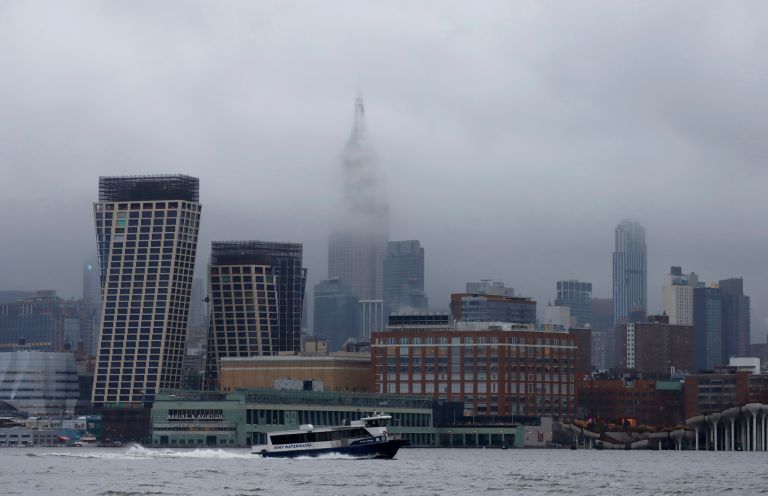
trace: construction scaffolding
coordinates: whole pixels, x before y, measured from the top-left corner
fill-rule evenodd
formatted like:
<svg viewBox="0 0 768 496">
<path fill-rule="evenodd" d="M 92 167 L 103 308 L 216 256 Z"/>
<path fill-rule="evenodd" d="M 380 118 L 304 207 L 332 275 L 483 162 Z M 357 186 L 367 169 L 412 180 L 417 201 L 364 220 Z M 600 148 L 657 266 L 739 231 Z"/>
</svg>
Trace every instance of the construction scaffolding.
<svg viewBox="0 0 768 496">
<path fill-rule="evenodd" d="M 99 201 L 104 202 L 136 201 L 178 200 L 182 201 L 199 202 L 199 179 L 184 175 L 149 175 L 145 176 L 99 176 Z"/>
<path fill-rule="evenodd" d="M 297 260 L 301 263 L 303 247 L 301 243 L 290 243 L 255 241 L 212 241 L 211 260 L 212 265 L 273 265 L 275 259 L 292 259 Z"/>
</svg>

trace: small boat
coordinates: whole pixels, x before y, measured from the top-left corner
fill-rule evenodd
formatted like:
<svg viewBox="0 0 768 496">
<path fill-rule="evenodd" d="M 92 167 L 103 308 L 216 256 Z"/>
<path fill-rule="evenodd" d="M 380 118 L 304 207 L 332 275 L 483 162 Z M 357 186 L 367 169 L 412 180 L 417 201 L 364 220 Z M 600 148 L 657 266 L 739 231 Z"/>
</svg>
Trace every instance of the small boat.
<svg viewBox="0 0 768 496">
<path fill-rule="evenodd" d="M 252 453 L 266 458 L 273 457 L 291 458 L 298 457 L 315 457 L 325 455 L 344 455 L 358 458 L 393 459 L 400 447 L 405 446 L 409 443 L 395 435 L 388 434 L 387 427 L 392 417 L 386 414 L 376 412 L 371 415 L 351 422 L 347 421 L 341 426 L 315 427 L 310 424 L 301 425 L 298 430 L 283 431 L 267 433 L 267 444 L 253 446 Z"/>
<path fill-rule="evenodd" d="M 90 433 L 86 432 L 81 438 L 73 443 L 73 447 L 93 446 L 97 446 L 98 442 L 97 438 Z"/>
</svg>

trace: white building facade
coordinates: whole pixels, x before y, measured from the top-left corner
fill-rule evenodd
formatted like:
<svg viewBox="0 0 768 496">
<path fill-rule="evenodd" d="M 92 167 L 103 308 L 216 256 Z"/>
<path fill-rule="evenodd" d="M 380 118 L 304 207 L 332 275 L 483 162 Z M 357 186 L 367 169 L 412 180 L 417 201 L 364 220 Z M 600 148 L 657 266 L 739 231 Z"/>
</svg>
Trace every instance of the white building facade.
<svg viewBox="0 0 768 496">
<path fill-rule="evenodd" d="M 686 275 L 682 273 L 681 268 L 677 266 L 672 266 L 668 278 L 668 283 L 662 287 L 662 307 L 669 319 L 669 324 L 693 326 L 693 289 L 699 285 L 698 276 L 693 272 Z"/>
</svg>

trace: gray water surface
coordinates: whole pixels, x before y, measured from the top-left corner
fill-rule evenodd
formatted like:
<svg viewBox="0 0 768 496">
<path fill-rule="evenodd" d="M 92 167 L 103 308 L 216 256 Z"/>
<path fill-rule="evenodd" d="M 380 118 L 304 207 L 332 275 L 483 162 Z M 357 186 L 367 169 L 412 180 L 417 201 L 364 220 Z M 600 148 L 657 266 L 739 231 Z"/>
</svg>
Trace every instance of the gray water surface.
<svg viewBox="0 0 768 496">
<path fill-rule="evenodd" d="M 0 448 L 0 495 L 96 495 L 107 496 L 172 495 L 374 495 L 508 494 L 523 495 L 565 494 L 574 495 L 735 495 L 768 494 L 768 452 L 757 453 L 622 451 L 436 449 L 402 449 L 395 460 L 354 460 L 337 457 L 287 460 L 258 458 L 245 450 L 185 450 L 153 449 L 134 446 L 120 449 L 90 448 Z"/>
</svg>

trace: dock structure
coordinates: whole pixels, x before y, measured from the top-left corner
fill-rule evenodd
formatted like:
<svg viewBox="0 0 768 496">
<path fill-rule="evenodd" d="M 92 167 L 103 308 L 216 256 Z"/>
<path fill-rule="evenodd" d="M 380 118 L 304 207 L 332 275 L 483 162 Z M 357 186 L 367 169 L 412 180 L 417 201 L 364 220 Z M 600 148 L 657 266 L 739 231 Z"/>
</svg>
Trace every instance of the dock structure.
<svg viewBox="0 0 768 496">
<path fill-rule="evenodd" d="M 686 420 L 686 424 L 695 430 L 695 449 L 718 451 L 768 451 L 768 405 L 761 403 L 749 403 L 744 405 L 729 408 L 722 411 L 692 417 Z"/>
</svg>

